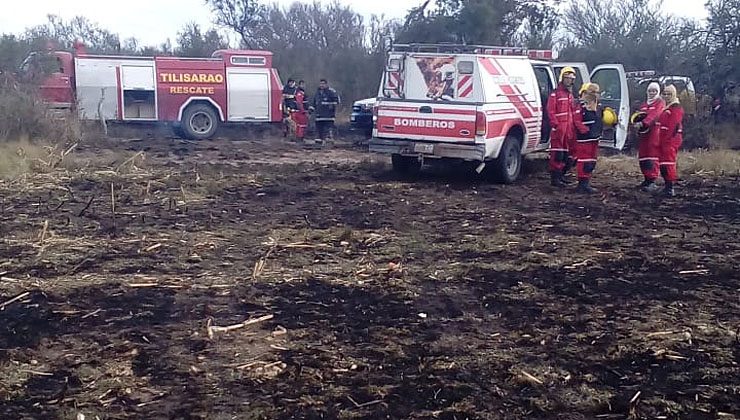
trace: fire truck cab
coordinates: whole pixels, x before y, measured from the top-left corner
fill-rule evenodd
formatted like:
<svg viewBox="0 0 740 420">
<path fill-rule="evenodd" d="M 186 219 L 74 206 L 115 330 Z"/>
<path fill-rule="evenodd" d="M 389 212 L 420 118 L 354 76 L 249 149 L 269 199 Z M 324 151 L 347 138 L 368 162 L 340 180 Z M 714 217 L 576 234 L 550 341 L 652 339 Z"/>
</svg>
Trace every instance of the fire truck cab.
<svg viewBox="0 0 740 420">
<path fill-rule="evenodd" d="M 394 170 L 405 173 L 419 170 L 425 162 L 453 159 L 478 163 L 478 172 L 490 165 L 497 180 L 504 183 L 514 182 L 520 174 L 523 155 L 547 150 L 549 146 L 550 128 L 545 109 L 548 96 L 557 84 L 556 74 L 565 63 L 553 63 L 553 52 L 544 50 L 529 51 L 521 48 L 467 45 L 433 44 L 397 44 L 390 45 L 379 96 L 374 109 L 376 119 L 370 146 L 371 151 L 391 155 Z M 624 68 L 617 64 L 601 65 L 590 72 L 584 63 L 566 63 L 577 69 L 581 83 L 593 81 L 601 86 L 603 104 L 617 111 L 619 123 L 614 127 L 606 129 L 601 146 L 622 150 L 626 140 L 629 114 L 629 96 Z"/>
<path fill-rule="evenodd" d="M 53 108 L 74 110 L 82 120 L 100 120 L 126 122 L 169 122 L 180 136 L 192 139 L 212 138 L 221 123 L 268 122 L 282 122 L 281 101 L 281 82 L 276 69 L 272 68 L 272 53 L 265 51 L 237 50 L 218 50 L 209 58 L 110 56 L 99 56 L 58 51 L 51 54 L 55 61 L 52 73 L 42 81 L 40 88 L 41 95 Z"/>
</svg>

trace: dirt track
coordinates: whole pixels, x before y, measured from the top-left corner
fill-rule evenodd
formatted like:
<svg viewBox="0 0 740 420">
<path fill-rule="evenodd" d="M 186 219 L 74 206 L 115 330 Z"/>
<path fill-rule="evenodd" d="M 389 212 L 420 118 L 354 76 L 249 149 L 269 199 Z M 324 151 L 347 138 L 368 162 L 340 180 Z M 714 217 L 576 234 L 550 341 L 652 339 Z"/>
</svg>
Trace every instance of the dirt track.
<svg viewBox="0 0 740 420">
<path fill-rule="evenodd" d="M 302 151 L 285 142 L 177 142 L 158 140 L 100 144 L 80 149 L 79 158 L 117 165 L 33 177 L 23 184 L 0 183 L 0 303 L 22 296 L 0 310 L 0 419 L 74 419 L 78 412 L 90 419 L 253 419 L 323 418 L 556 419 L 728 419 L 740 417 L 740 186 L 737 179 L 687 179 L 680 185 L 681 198 L 663 200 L 645 196 L 632 188 L 640 180 L 617 174 L 598 173 L 595 183 L 606 187 L 603 196 L 584 198 L 549 188 L 544 171 L 532 170 L 519 185 L 501 186 L 443 173 L 428 173 L 413 181 L 400 180 L 358 148 L 343 146 L 323 151 Z M 121 164 L 119 149 L 145 152 L 146 163 L 141 170 Z M 208 326 L 226 326 L 267 315 L 274 318 L 208 337 Z"/>
</svg>

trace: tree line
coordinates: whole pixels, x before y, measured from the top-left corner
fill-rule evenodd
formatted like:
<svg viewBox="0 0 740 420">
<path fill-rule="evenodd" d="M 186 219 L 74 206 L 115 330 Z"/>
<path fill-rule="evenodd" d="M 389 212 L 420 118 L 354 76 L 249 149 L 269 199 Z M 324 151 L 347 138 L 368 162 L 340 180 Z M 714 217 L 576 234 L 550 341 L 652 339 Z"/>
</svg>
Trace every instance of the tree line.
<svg viewBox="0 0 740 420">
<path fill-rule="evenodd" d="M 190 22 L 179 31 L 174 41 L 166 40 L 158 46 L 144 46 L 135 38 L 124 39 L 84 17 L 66 20 L 50 15 L 46 23 L 27 29 L 23 34 L 4 34 L 0 36 L 0 71 L 13 72 L 30 50 L 45 50 L 50 44 L 56 48 L 71 49 L 76 39 L 82 40 L 90 53 L 208 57 L 214 50 L 230 46 L 271 50 L 275 55 L 275 64 L 283 78 L 306 79 L 311 86 L 321 77 L 328 78 L 348 103 L 355 99 L 375 95 L 383 66 L 382 38 L 389 35 L 397 42 L 443 42 L 526 46 L 530 48 L 553 48 L 559 51 L 561 60 L 588 62 L 589 66 L 609 62 L 623 63 L 627 70 L 646 70 L 691 76 L 699 90 L 717 97 L 725 95 L 740 78 L 740 0 L 709 0 L 706 5 L 708 18 L 704 21 L 675 17 L 653 0 L 569 0 L 422 0 L 401 19 L 389 19 L 377 15 L 367 18 L 341 3 L 297 3 L 283 7 L 260 0 L 203 0 L 212 12 L 214 27 L 206 28 Z M 225 33 L 234 35 L 236 41 L 228 42 Z"/>
</svg>

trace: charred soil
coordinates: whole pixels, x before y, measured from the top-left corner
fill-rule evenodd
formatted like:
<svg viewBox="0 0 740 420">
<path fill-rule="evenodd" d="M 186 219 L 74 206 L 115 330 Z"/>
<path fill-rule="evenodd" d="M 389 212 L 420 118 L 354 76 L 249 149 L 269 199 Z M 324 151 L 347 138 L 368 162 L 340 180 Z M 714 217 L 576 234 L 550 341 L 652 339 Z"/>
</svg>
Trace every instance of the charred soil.
<svg viewBox="0 0 740 420">
<path fill-rule="evenodd" d="M 415 179 L 397 179 L 383 158 L 371 156 L 358 147 L 339 145 L 323 150 L 306 150 L 279 140 L 189 142 L 151 139 L 102 141 L 77 148 L 76 155 L 90 162 L 82 169 L 31 176 L 22 181 L 0 183 L 0 419 L 75 419 L 79 412 L 89 419 L 287 419 L 291 418 L 588 419 L 711 419 L 740 417 L 740 186 L 737 178 L 684 178 L 674 199 L 645 196 L 634 188 L 640 180 L 598 171 L 594 181 L 602 192 L 589 198 L 550 188 L 545 172 L 532 167 L 518 184 L 503 186 L 442 170 L 427 171 Z M 144 159 L 116 159 L 117 150 Z"/>
</svg>

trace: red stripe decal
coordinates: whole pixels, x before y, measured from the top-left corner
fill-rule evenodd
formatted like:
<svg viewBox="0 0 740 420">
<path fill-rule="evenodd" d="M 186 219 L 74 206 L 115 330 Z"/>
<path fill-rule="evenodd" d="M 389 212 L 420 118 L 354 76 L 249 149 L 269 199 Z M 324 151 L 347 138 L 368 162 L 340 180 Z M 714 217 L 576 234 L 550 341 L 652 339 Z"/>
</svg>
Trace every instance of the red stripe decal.
<svg viewBox="0 0 740 420">
<path fill-rule="evenodd" d="M 494 58 L 490 59 L 496 67 L 500 70 L 503 75 L 508 75 L 503 66 L 501 66 L 499 62 Z M 520 95 L 523 99 L 524 95 L 518 86 L 514 85 L 513 87 L 519 95 Z M 532 108 L 528 101 L 524 101 L 523 103 L 527 108 L 533 112 L 535 112 Z"/>
<path fill-rule="evenodd" d="M 517 109 L 521 114 L 523 118 L 529 118 L 533 116 L 529 108 L 525 105 L 520 96 L 515 96 L 516 94 L 513 88 L 509 85 L 499 85 L 505 95 L 510 95 L 506 97 Z M 502 75 L 494 65 L 490 59 L 481 57 L 479 60 L 486 71 L 492 75 L 497 76 Z"/>
<path fill-rule="evenodd" d="M 459 95 L 462 97 L 466 97 L 468 96 L 472 93 L 473 89 L 473 86 L 471 85 Z"/>
</svg>

